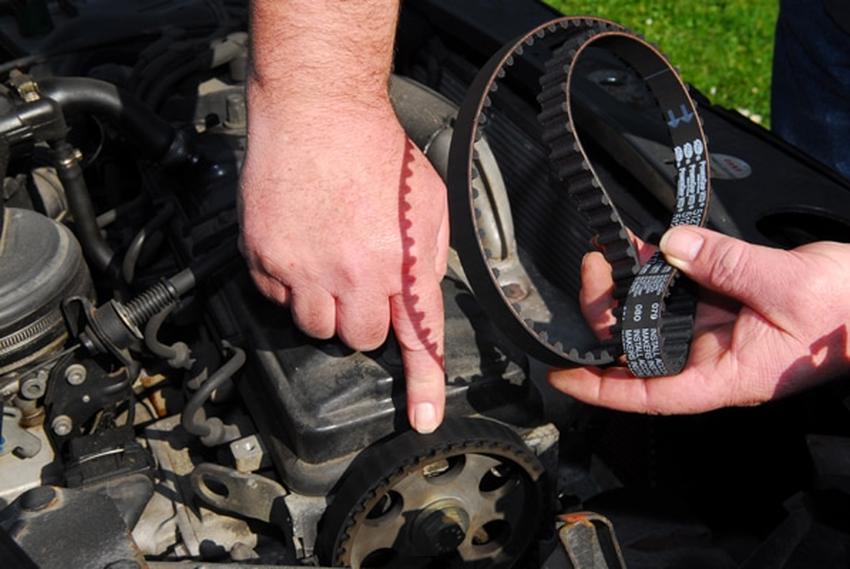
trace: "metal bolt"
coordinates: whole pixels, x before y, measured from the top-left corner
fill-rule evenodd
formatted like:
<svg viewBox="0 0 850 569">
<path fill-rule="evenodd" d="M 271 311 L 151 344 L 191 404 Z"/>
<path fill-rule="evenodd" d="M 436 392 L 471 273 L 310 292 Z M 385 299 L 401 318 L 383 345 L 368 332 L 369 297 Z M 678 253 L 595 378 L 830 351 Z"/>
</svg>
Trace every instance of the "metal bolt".
<svg viewBox="0 0 850 569">
<path fill-rule="evenodd" d="M 51 422 L 51 427 L 54 433 L 59 436 L 64 436 L 69 435 L 73 427 L 73 421 L 69 416 L 65 415 L 59 415 Z"/>
<path fill-rule="evenodd" d="M 528 292 L 520 285 L 515 283 L 512 283 L 502 286 L 502 290 L 506 297 L 511 300 L 522 300 L 528 296 Z"/>
<path fill-rule="evenodd" d="M 418 517 L 414 532 L 414 542 L 422 552 L 434 550 L 442 554 L 455 550 L 464 540 L 469 527 L 469 516 L 465 510 L 449 501 L 443 501 L 429 507 Z"/>
<path fill-rule="evenodd" d="M 72 364 L 65 369 L 65 378 L 70 385 L 75 386 L 81 385 L 87 379 L 87 371 L 86 367 L 80 364 Z"/>
<path fill-rule="evenodd" d="M 25 398 L 35 400 L 45 395 L 48 376 L 47 370 L 39 370 L 36 375 L 28 378 L 23 381 L 21 385 L 21 393 Z"/>
<path fill-rule="evenodd" d="M 227 96 L 225 100 L 226 106 L 226 115 L 225 126 L 232 128 L 244 127 L 247 122 L 247 113 L 246 102 L 244 96 L 240 94 L 235 93 Z"/>
</svg>

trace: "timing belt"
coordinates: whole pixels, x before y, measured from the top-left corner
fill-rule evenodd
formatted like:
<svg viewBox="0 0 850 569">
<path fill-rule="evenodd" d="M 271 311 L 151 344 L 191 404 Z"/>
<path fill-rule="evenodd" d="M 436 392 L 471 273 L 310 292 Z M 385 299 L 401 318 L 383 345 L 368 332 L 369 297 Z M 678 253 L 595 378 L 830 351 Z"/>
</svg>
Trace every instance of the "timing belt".
<svg viewBox="0 0 850 569">
<path fill-rule="evenodd" d="M 573 116 L 571 88 L 577 61 L 590 46 L 606 49 L 632 67 L 655 99 L 669 131 L 676 172 L 676 202 L 670 226 L 687 225 L 703 226 L 707 218 L 710 190 L 709 161 L 706 140 L 695 104 L 674 68 L 655 47 L 616 24 L 601 19 L 567 17 L 545 24 L 530 32 L 495 56 L 473 85 L 468 101 L 480 100 L 472 122 L 459 120 L 455 130 L 471 129 L 471 140 L 478 140 L 499 81 L 527 48 L 537 42 L 557 46 L 540 79 L 541 91 L 538 98 L 542 109 L 539 117 L 552 168 L 558 179 L 595 234 L 594 242 L 611 266 L 615 284 L 614 297 L 618 301 L 612 333 L 616 343 L 583 355 L 566 347 L 557 346 L 566 364 L 606 364 L 623 355 L 632 373 L 640 378 L 678 374 L 687 362 L 693 330 L 696 299 L 693 284 L 656 252 L 647 263 L 639 267 L 636 253 L 625 225 L 579 140 Z M 470 159 L 470 178 L 475 176 L 475 168 Z M 524 331 L 534 333 L 533 327 L 526 322 Z M 546 343 L 546 337 L 538 337 L 539 342 Z"/>
</svg>

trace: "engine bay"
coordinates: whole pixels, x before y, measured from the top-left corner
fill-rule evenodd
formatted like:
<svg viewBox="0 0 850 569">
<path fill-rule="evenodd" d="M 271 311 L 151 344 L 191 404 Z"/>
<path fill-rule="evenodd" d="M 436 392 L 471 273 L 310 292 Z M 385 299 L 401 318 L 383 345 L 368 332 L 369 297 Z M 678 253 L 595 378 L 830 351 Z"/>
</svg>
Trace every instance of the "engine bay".
<svg viewBox="0 0 850 569">
<path fill-rule="evenodd" d="M 446 316 L 447 423 L 432 435 L 416 435 L 407 423 L 401 358 L 394 338 L 372 353 L 353 352 L 337 340 L 315 341 L 300 333 L 288 313 L 257 291 L 238 252 L 237 191 L 248 137 L 245 84 L 249 70 L 247 3 L 238 0 L 43 2 L 45 10 L 1 15 L 0 169 L 4 174 L 0 205 L 0 559 L 3 567 L 137 568 L 271 566 L 432 567 L 839 567 L 850 558 L 847 386 L 839 382 L 757 409 L 731 409 L 694 417 L 640 416 L 590 408 L 549 387 L 546 367 L 511 342 L 480 306 L 455 252 L 442 287 Z M 850 182 L 743 118 L 697 94 L 717 165 L 710 227 L 754 242 L 786 248 L 818 240 L 849 240 Z M 445 178 L 456 111 L 480 66 L 505 42 L 555 15 L 536 0 L 501 3 L 425 0 L 404 5 L 390 96 L 406 133 Z M 546 150 L 540 140 L 534 54 L 500 95 L 500 112 L 488 130 L 480 166 L 490 203 L 482 215 L 494 228 L 502 290 L 535 309 L 538 294 L 524 277 L 516 244 L 530 257 L 577 267 L 590 242 L 588 226 L 550 194 Z M 669 212 L 657 189 L 671 187 L 671 173 L 641 91 L 622 62 L 598 52 L 583 71 L 576 89 L 583 98 L 582 119 L 600 175 L 622 200 L 622 216 L 636 235 L 657 242 Z M 563 247 L 555 253 L 535 240 L 541 206 L 558 213 L 547 223 Z M 593 528 L 597 564 L 582 554 L 585 527 Z M 569 307 L 558 313 L 563 327 L 585 326 Z M 638 180 L 647 198 L 639 201 L 627 189 Z M 641 160 L 619 160 L 624 148 Z M 562 286 L 577 296 L 577 281 Z"/>
</svg>

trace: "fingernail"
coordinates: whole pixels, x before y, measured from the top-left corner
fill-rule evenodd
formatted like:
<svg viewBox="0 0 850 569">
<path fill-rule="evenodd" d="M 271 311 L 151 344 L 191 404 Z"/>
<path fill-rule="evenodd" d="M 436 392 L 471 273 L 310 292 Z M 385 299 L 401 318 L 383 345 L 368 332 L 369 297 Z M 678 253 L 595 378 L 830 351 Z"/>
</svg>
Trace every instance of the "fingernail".
<svg viewBox="0 0 850 569">
<path fill-rule="evenodd" d="M 413 422 L 413 428 L 421 434 L 428 434 L 434 432 L 438 426 L 437 421 L 437 416 L 435 406 L 430 403 L 425 402 L 414 405 Z"/>
<path fill-rule="evenodd" d="M 704 240 L 703 236 L 696 232 L 684 227 L 678 227 L 672 229 L 665 233 L 660 242 L 660 247 L 667 259 L 672 264 L 686 264 L 695 260 L 704 244 Z"/>
</svg>

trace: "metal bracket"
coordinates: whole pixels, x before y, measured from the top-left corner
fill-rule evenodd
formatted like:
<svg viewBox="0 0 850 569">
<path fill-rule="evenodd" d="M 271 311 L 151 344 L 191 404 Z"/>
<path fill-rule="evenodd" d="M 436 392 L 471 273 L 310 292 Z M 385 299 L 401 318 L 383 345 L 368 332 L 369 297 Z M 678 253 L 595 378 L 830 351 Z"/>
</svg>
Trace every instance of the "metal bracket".
<svg viewBox="0 0 850 569">
<path fill-rule="evenodd" d="M 277 520 L 275 514 L 276 502 L 287 495 L 287 491 L 278 483 L 268 478 L 256 474 L 242 473 L 233 469 L 210 463 L 205 463 L 197 465 L 191 475 L 191 485 L 196 495 L 207 504 L 217 509 L 233 513 L 249 518 L 271 523 L 277 523 L 284 520 Z"/>
<path fill-rule="evenodd" d="M 588 512 L 563 515 L 560 519 L 564 524 L 559 531 L 559 537 L 569 560 L 571 569 L 626 569 L 625 561 L 614 531 L 612 522 L 602 515 Z"/>
</svg>

